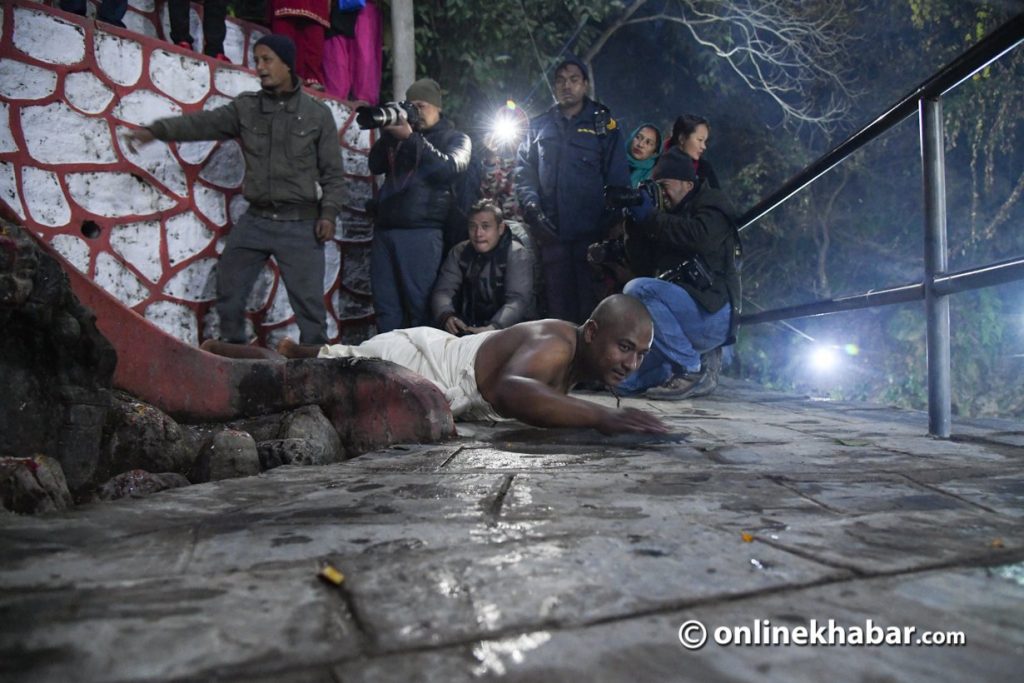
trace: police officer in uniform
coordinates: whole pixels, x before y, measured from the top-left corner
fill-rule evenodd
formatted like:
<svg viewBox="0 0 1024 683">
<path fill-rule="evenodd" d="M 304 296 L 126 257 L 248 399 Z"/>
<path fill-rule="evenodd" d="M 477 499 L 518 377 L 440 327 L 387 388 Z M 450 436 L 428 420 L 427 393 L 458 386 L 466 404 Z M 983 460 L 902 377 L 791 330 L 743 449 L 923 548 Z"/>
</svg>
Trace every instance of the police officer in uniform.
<svg viewBox="0 0 1024 683">
<path fill-rule="evenodd" d="M 629 171 L 620 132 L 607 107 L 586 96 L 589 85 L 588 72 L 584 64 L 574 57 L 562 62 L 555 71 L 555 106 L 531 120 L 529 131 L 518 153 L 516 172 L 516 192 L 526 220 L 540 248 L 545 285 L 546 316 L 583 323 L 597 302 L 598 294 L 593 272 L 586 260 L 587 246 L 605 237 L 608 216 L 604 209 L 603 189 L 605 185 L 629 185 Z"/>
</svg>

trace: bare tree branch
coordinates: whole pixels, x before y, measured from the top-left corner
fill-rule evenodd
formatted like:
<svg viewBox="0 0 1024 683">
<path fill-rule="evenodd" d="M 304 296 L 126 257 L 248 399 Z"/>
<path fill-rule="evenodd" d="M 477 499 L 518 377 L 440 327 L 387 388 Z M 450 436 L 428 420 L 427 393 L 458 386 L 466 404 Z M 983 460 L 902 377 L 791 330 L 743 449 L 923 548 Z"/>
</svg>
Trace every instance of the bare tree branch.
<svg viewBox="0 0 1024 683">
<path fill-rule="evenodd" d="M 855 37 L 838 22 L 846 11 L 840 3 L 808 3 L 801 0 L 669 0 L 661 10 L 641 15 L 640 10 L 649 4 L 649 0 L 635 0 L 601 34 L 586 51 L 583 60 L 588 66 L 615 33 L 624 27 L 652 22 L 667 22 L 684 26 L 696 43 L 710 50 L 733 70 L 747 87 L 767 94 L 781 110 L 783 124 L 795 127 L 810 125 L 829 133 L 848 113 L 854 94 L 849 88 L 850 72 L 844 60 Z M 830 8 L 830 13 L 814 12 L 814 6 Z"/>
<path fill-rule="evenodd" d="M 840 195 L 847 185 L 850 176 L 848 167 L 843 167 L 840 177 L 840 182 L 833 188 L 826 201 L 824 210 L 818 214 L 817 224 L 819 229 L 815 231 L 814 240 L 818 249 L 817 258 L 817 286 L 822 296 L 829 299 L 832 295 L 832 291 L 828 276 L 828 259 L 831 242 L 830 225 L 833 219 L 833 210 Z"/>
<path fill-rule="evenodd" d="M 983 230 L 982 234 L 985 239 L 994 239 L 996 229 L 1010 217 L 1012 208 L 1024 195 L 1024 172 L 1018 178 L 1014 188 L 1010 194 L 1000 207 L 991 221 Z"/>
</svg>

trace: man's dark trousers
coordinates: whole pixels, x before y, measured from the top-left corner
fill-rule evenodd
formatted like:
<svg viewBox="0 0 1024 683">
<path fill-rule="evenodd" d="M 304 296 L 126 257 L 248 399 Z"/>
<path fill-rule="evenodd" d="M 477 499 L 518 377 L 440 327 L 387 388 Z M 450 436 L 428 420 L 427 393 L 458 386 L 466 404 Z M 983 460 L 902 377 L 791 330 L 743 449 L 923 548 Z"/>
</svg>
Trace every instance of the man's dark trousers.
<svg viewBox="0 0 1024 683">
<path fill-rule="evenodd" d="M 300 332 L 300 343 L 305 344 L 322 344 L 327 342 L 325 325 L 324 282 L 325 265 L 324 246 L 315 237 L 315 219 L 289 220 L 273 220 L 246 212 L 230 232 L 218 265 L 217 290 L 217 309 L 220 319 L 220 337 L 228 342 L 248 343 L 245 327 L 245 307 L 250 291 L 267 259 L 273 255 L 279 268 Z"/>
<path fill-rule="evenodd" d="M 96 18 L 101 21 L 124 28 L 123 18 L 127 10 L 128 4 L 128 0 L 102 0 L 99 7 Z M 86 16 L 86 0 L 60 0 L 59 5 L 60 9 L 77 14 L 82 16 Z"/>
<path fill-rule="evenodd" d="M 371 250 L 371 285 L 373 292 L 377 327 L 379 333 L 406 327 L 431 325 L 429 299 L 443 256 L 443 231 L 433 228 L 396 228 L 391 229 L 375 229 Z"/>
<path fill-rule="evenodd" d="M 547 308 L 545 314 L 549 317 L 580 323 L 585 322 L 598 302 L 598 296 L 595 280 L 595 274 L 586 261 L 587 247 L 597 239 L 585 239 L 567 242 L 556 242 L 545 244 L 539 249 L 543 266 L 545 300 Z"/>
<path fill-rule="evenodd" d="M 177 44 L 181 42 L 187 42 L 191 44 L 193 50 L 203 52 L 208 56 L 214 57 L 224 52 L 224 42 L 226 35 L 227 0 L 203 0 L 203 29 L 204 45 L 195 45 L 194 40 L 190 33 L 190 0 L 168 0 L 168 8 L 171 42 Z"/>
</svg>

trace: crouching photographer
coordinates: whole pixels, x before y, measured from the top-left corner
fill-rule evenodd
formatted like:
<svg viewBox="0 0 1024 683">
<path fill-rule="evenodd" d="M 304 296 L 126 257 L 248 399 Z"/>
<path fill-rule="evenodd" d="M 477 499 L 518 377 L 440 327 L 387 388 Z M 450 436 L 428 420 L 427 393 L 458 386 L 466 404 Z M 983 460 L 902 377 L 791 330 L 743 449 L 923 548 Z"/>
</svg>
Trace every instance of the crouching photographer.
<svg viewBox="0 0 1024 683">
<path fill-rule="evenodd" d="M 721 361 L 721 346 L 734 341 L 739 314 L 740 294 L 739 266 L 741 247 L 733 209 L 723 192 L 698 181 L 692 159 L 674 148 L 662 156 L 651 175 L 655 183 L 639 190 L 639 203 L 628 208 L 632 218 L 625 226 L 625 250 L 629 266 L 638 277 L 628 282 L 623 291 L 642 300 L 654 320 L 654 342 L 640 369 L 620 384 L 620 391 L 631 394 L 645 393 L 648 398 L 674 400 L 705 395 L 716 389 Z"/>
</svg>

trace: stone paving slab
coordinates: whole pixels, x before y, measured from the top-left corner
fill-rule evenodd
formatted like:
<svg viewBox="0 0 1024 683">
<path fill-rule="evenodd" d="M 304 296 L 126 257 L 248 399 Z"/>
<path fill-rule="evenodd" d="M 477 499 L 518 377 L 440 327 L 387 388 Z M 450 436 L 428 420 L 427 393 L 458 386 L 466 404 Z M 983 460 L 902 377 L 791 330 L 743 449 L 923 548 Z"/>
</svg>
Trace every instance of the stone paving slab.
<svg viewBox="0 0 1024 683">
<path fill-rule="evenodd" d="M 16 641 L 6 632 L 0 640 L 3 650 L 0 677 L 5 680 L 58 681 L 137 680 L 167 680 L 240 664 L 258 668 L 282 658 L 292 662 L 328 663 L 358 654 L 360 647 L 359 634 L 339 597 L 325 592 L 314 576 L 315 563 L 300 563 L 283 569 L 217 574 L 184 574 L 156 579 L 109 581 L 90 587 L 60 587 L 17 593 L 4 591 L 0 619 L 20 633 Z"/>
<path fill-rule="evenodd" d="M 585 681 L 597 683 L 627 681 L 748 681 L 792 683 L 887 681 L 1011 681 L 1018 680 L 1022 642 L 1018 611 L 1013 604 L 1020 596 L 1019 584 L 986 570 L 959 570 L 856 581 L 780 592 L 744 601 L 732 601 L 575 628 L 535 630 L 439 650 L 340 664 L 339 679 L 351 683 L 399 679 L 395 673 L 406 672 L 420 680 L 461 682 L 483 678 L 507 681 Z M 915 638 L 924 631 L 963 632 L 967 637 L 965 646 L 940 647 L 883 645 L 879 646 L 812 647 L 722 646 L 712 640 L 696 652 L 680 646 L 676 632 L 685 621 L 700 620 L 710 632 L 718 627 L 752 627 L 766 619 L 770 626 L 807 626 L 811 619 L 846 627 L 865 627 L 868 619 L 881 628 L 915 626 Z"/>
<path fill-rule="evenodd" d="M 538 430 L 512 422 L 459 425 L 459 438 L 444 443 L 398 445 L 328 467 L 281 467 L 256 477 L 216 482 L 36 517 L 0 516 L 0 681 L 457 681 L 484 680 L 542 681 L 907 681 L 1016 680 L 1024 653 L 1024 448 L 1015 445 L 1017 426 L 1004 423 L 958 425 L 950 442 L 929 438 L 924 414 L 779 396 L 749 385 L 728 381 L 711 399 L 673 403 L 626 400 L 662 413 L 675 431 L 668 436 L 604 436 L 588 430 Z M 709 627 L 748 625 L 765 618 L 778 627 L 830 620 L 964 632 L 966 646 L 726 647 L 711 642 L 701 651 L 685 650 L 676 634 L 684 621 L 701 618 Z M 315 578 L 325 561 L 347 576 L 339 588 Z M 608 395 L 587 394 L 588 400 L 614 402 Z"/>
<path fill-rule="evenodd" d="M 352 574 L 350 589 L 356 596 L 356 605 L 379 651 L 393 651 L 459 641 L 508 630 L 527 629 L 540 624 L 568 625 L 663 609 L 683 603 L 704 601 L 790 585 L 834 579 L 845 573 L 767 546 L 753 551 L 734 541 L 731 557 L 724 557 L 723 547 L 731 543 L 721 531 L 690 525 L 685 534 L 685 544 L 674 537 L 619 538 L 580 530 L 579 534 L 540 540 L 494 544 L 482 549 L 471 545 L 451 547 L 436 552 L 387 558 L 334 558 Z M 751 553 L 761 558 L 758 566 L 751 565 Z"/>
</svg>

